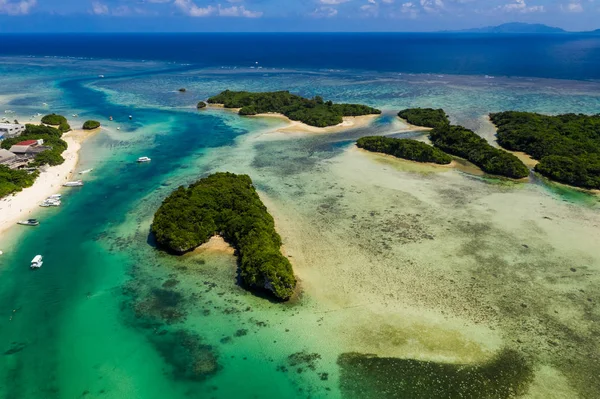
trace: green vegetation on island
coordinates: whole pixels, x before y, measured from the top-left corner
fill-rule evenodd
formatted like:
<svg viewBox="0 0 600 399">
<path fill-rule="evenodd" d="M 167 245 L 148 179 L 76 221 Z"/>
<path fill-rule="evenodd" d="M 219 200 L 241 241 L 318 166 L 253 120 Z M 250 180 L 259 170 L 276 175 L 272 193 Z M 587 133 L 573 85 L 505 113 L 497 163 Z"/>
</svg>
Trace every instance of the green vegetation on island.
<svg viewBox="0 0 600 399">
<path fill-rule="evenodd" d="M 290 262 L 280 253 L 281 239 L 274 227 L 274 221 L 259 197 L 249 176 L 229 173 L 216 173 L 200 180 L 186 188 L 181 186 L 165 199 L 155 214 L 151 229 L 159 246 L 173 253 L 182 254 L 190 251 L 209 240 L 212 236 L 219 234 L 237 250 L 241 281 L 248 287 L 267 291 L 280 300 L 288 300 L 292 295 L 296 282 Z"/>
<path fill-rule="evenodd" d="M 29 165 L 33 167 L 39 166 L 47 164 L 51 166 L 62 164 L 65 161 L 61 154 L 66 150 L 68 146 L 66 142 L 61 139 L 62 133 L 60 130 L 50 126 L 27 124 L 25 132 L 21 135 L 17 137 L 6 139 L 1 142 L 1 147 L 8 150 L 11 146 L 23 141 L 44 139 L 43 145 L 51 148 L 41 152 L 36 155 L 34 159 Z"/>
<path fill-rule="evenodd" d="M 421 108 L 404 109 L 398 113 L 398 116 L 413 125 L 434 128 L 440 126 L 450 124 L 448 117 L 443 109 Z"/>
<path fill-rule="evenodd" d="M 13 170 L 4 165 L 0 165 L 0 198 L 13 193 L 20 191 L 24 188 L 29 187 L 33 184 L 39 173 L 36 171 L 30 173 L 24 170 Z"/>
<path fill-rule="evenodd" d="M 84 121 L 83 128 L 85 130 L 92 130 L 100 127 L 101 126 L 100 122 L 93 120 L 89 120 L 85 122 Z"/>
<path fill-rule="evenodd" d="M 207 104 L 203 101 L 199 101 L 197 105 L 197 109 L 201 109 L 206 108 Z"/>
<path fill-rule="evenodd" d="M 524 152 L 539 161 L 534 170 L 551 179 L 571 185 L 591 189 L 600 189 L 600 115 L 567 114 L 554 116 L 541 115 L 536 113 L 510 111 L 490 114 L 490 119 L 498 128 L 497 137 L 500 145 L 510 150 Z"/>
<path fill-rule="evenodd" d="M 481 168 L 484 172 L 497 175 L 505 176 L 511 178 L 523 178 L 529 175 L 529 169 L 514 155 L 491 146 L 487 141 L 472 131 L 461 126 L 457 126 L 448 124 L 438 126 L 430 132 L 430 139 L 434 146 L 450 154 L 464 158 Z"/>
<path fill-rule="evenodd" d="M 451 157 L 442 151 L 425 143 L 409 139 L 402 139 L 378 136 L 368 136 L 360 138 L 357 142 L 357 146 L 370 151 L 383 153 L 414 161 L 423 162 L 428 162 L 440 164 L 448 164 L 452 161 Z"/>
<path fill-rule="evenodd" d="M 240 108 L 239 115 L 255 115 L 265 113 L 280 113 L 293 120 L 302 122 L 311 126 L 320 127 L 334 126 L 343 122 L 343 116 L 356 116 L 376 114 L 381 114 L 380 110 L 365 105 L 355 104 L 335 104 L 330 101 L 324 101 L 322 97 L 317 96 L 312 99 L 308 99 L 290 93 L 286 91 L 255 93 L 243 91 L 238 92 L 226 90 L 218 95 L 208 99 L 209 104 L 223 104 L 225 108 Z"/>
<path fill-rule="evenodd" d="M 64 133 L 70 131 L 71 129 L 70 125 L 68 124 L 67 120 L 64 116 L 53 113 L 42 117 L 41 122 L 45 124 L 54 126 L 58 126 L 58 130 Z"/>
</svg>

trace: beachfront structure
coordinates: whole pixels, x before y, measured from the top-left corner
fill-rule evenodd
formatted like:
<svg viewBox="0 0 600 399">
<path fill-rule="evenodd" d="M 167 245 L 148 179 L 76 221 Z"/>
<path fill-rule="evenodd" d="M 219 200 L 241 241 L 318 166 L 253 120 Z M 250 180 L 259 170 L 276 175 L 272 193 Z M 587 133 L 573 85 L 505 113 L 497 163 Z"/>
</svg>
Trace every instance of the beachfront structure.
<svg viewBox="0 0 600 399">
<path fill-rule="evenodd" d="M 4 149 L 0 149 L 0 165 L 5 165 L 10 167 L 17 159 L 17 155 L 9 151 Z"/>
<path fill-rule="evenodd" d="M 31 154 L 36 154 L 51 148 L 43 145 L 43 140 L 29 140 L 18 143 L 12 146 L 9 151 L 13 153 L 18 155 Z"/>
<path fill-rule="evenodd" d="M 25 125 L 19 124 L 4 123 L 0 123 L 0 140 L 3 139 L 16 137 L 23 133 L 25 130 Z"/>
</svg>

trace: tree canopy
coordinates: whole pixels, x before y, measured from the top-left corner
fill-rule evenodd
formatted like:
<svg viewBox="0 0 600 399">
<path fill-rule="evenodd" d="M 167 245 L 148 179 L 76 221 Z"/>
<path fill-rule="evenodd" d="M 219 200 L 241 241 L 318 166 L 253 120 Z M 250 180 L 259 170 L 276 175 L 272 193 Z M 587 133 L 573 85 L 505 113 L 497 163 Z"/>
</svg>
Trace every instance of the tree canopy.
<svg viewBox="0 0 600 399">
<path fill-rule="evenodd" d="M 498 128 L 498 144 L 510 150 L 521 151 L 540 161 L 534 169 L 551 179 L 575 186 L 594 189 L 600 189 L 600 115 L 569 114 L 550 116 L 526 112 L 510 111 L 490 114 L 490 119 Z"/>
<path fill-rule="evenodd" d="M 159 245 L 172 253 L 181 254 L 187 252 L 208 241 L 212 236 L 219 234 L 235 248 L 239 257 L 240 277 L 244 284 L 248 287 L 267 291 L 280 300 L 287 300 L 292 295 L 296 282 L 290 262 L 280 253 L 281 239 L 274 227 L 274 221 L 256 192 L 249 176 L 229 173 L 216 173 L 200 180 L 186 188 L 181 186 L 165 199 L 155 214 L 151 229 Z"/>
<path fill-rule="evenodd" d="M 225 108 L 240 108 L 239 115 L 254 115 L 264 113 L 280 113 L 295 121 L 300 121 L 309 125 L 319 127 L 333 126 L 343 122 L 343 116 L 355 116 L 375 114 L 381 114 L 380 110 L 365 105 L 355 104 L 335 104 L 330 101 L 325 102 L 322 97 L 317 96 L 312 99 L 308 99 L 285 91 L 255 93 L 244 91 L 231 91 L 227 90 L 207 100 L 209 104 L 223 104 Z"/>
<path fill-rule="evenodd" d="M 412 108 L 403 110 L 398 113 L 399 117 L 414 125 L 433 128 L 443 125 L 449 124 L 450 122 L 444 110 L 443 109 L 421 108 Z"/>
<path fill-rule="evenodd" d="M 38 175 L 37 171 L 30 173 L 24 170 L 12 170 L 8 167 L 4 165 L 0 165 L 0 198 L 13 193 L 20 191 L 24 188 L 29 187 L 33 184 Z"/>
<path fill-rule="evenodd" d="M 206 108 L 207 104 L 203 101 L 199 101 L 197 105 L 197 109 L 201 109 Z"/>
<path fill-rule="evenodd" d="M 85 130 L 92 130 L 100 127 L 101 125 L 102 124 L 98 121 L 93 120 L 89 120 L 85 122 L 84 121 L 83 128 Z"/>
<path fill-rule="evenodd" d="M 446 152 L 466 159 L 479 167 L 487 173 L 499 175 L 514 178 L 522 178 L 528 176 L 529 170 L 516 156 L 505 151 L 496 148 L 492 146 L 484 139 L 472 131 L 461 126 L 457 126 L 445 124 L 435 127 L 430 133 L 430 139 L 434 146 Z"/>
<path fill-rule="evenodd" d="M 452 161 L 451 157 L 442 151 L 425 143 L 409 139 L 402 139 L 378 136 L 369 136 L 360 138 L 357 142 L 357 146 L 364 149 L 375 152 L 379 152 L 414 161 L 423 162 L 428 162 L 440 164 L 448 164 Z"/>
<path fill-rule="evenodd" d="M 70 126 L 67 121 L 67 120 L 64 116 L 53 113 L 42 117 L 41 122 L 45 124 L 54 126 L 58 126 L 58 130 L 64 133 L 71 130 Z"/>
</svg>

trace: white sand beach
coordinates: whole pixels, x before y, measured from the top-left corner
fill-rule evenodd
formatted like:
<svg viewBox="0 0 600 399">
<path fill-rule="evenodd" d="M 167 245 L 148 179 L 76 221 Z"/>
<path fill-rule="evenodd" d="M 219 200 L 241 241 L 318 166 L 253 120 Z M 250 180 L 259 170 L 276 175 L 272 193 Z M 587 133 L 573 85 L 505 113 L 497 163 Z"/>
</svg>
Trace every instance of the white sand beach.
<svg viewBox="0 0 600 399">
<path fill-rule="evenodd" d="M 78 162 L 81 145 L 86 139 L 101 129 L 97 129 L 93 131 L 74 130 L 63 135 L 62 139 L 67 142 L 68 148 L 62 155 L 66 161 L 63 164 L 45 168 L 40 174 L 32 186 L 24 189 L 20 192 L 14 194 L 0 199 L 0 236 L 9 228 L 16 224 L 18 221 L 31 218 L 34 212 L 38 209 L 40 204 L 49 196 L 56 193 L 62 188 L 62 184 L 72 176 Z"/>
</svg>

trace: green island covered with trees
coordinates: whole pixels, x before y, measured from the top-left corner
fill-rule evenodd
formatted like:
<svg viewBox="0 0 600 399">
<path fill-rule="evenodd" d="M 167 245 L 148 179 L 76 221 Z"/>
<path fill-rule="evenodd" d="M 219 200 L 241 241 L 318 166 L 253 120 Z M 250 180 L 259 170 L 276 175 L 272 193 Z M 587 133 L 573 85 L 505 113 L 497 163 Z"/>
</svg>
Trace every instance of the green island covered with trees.
<svg viewBox="0 0 600 399">
<path fill-rule="evenodd" d="M 265 113 L 280 113 L 292 120 L 299 121 L 312 126 L 321 127 L 334 126 L 343 122 L 343 116 L 356 116 L 376 114 L 381 114 L 380 110 L 365 105 L 355 104 L 335 104 L 330 101 L 325 101 L 319 96 L 309 99 L 284 91 L 255 93 L 243 91 L 231 91 L 227 90 L 207 100 L 209 104 L 221 104 L 226 108 L 240 108 L 239 115 L 255 115 Z"/>
<path fill-rule="evenodd" d="M 197 105 L 197 109 L 201 109 L 206 108 L 207 104 L 203 101 L 199 101 Z"/>
<path fill-rule="evenodd" d="M 98 121 L 93 120 L 89 120 L 85 122 L 84 121 L 83 128 L 85 130 L 92 130 L 100 127 L 101 125 L 102 124 Z"/>
<path fill-rule="evenodd" d="M 165 199 L 155 214 L 151 229 L 159 246 L 172 253 L 181 254 L 191 251 L 217 234 L 221 236 L 237 250 L 240 277 L 244 285 L 252 289 L 265 290 L 280 300 L 288 300 L 293 293 L 296 283 L 291 264 L 281 253 L 281 238 L 275 230 L 273 219 L 260 199 L 249 176 L 229 173 L 215 173 L 187 187 L 181 186 Z"/>
<path fill-rule="evenodd" d="M 58 130 L 65 133 L 71 130 L 71 128 L 67 121 L 67 120 L 64 116 L 53 113 L 42 117 L 41 122 L 45 124 L 54 126 L 58 126 Z"/>
<path fill-rule="evenodd" d="M 461 126 L 451 125 L 447 124 L 438 126 L 431 131 L 429 137 L 433 145 L 447 153 L 464 158 L 481 168 L 484 172 L 504 176 L 511 178 L 523 178 L 529 176 L 529 169 L 514 155 L 499 149 L 492 146 L 483 138 L 472 131 Z"/>
<path fill-rule="evenodd" d="M 8 150 L 11 146 L 23 141 L 44 139 L 44 145 L 51 148 L 37 154 L 34 159 L 29 165 L 35 167 L 47 164 L 51 166 L 62 164 L 65 161 L 61 154 L 66 150 L 68 146 L 66 142 L 61 139 L 63 133 L 60 130 L 50 126 L 27 124 L 25 132 L 17 137 L 6 139 L 1 142 L 1 147 Z"/>
<path fill-rule="evenodd" d="M 452 161 L 451 157 L 442 151 L 425 143 L 410 139 L 404 139 L 376 136 L 361 137 L 357 142 L 357 146 L 370 151 L 383 153 L 414 161 L 423 162 L 428 162 L 440 164 L 448 164 Z"/>
<path fill-rule="evenodd" d="M 490 119 L 498 128 L 497 137 L 500 145 L 510 150 L 524 152 L 540 162 L 535 167 L 536 171 L 549 178 L 570 185 L 591 189 L 600 189 L 600 114 L 595 115 L 569 114 L 550 116 L 526 112 L 509 111 L 490 114 Z"/>
<path fill-rule="evenodd" d="M 448 117 L 443 109 L 421 108 L 404 109 L 398 113 L 398 116 L 413 125 L 434 128 L 440 126 L 450 124 Z"/>
</svg>

